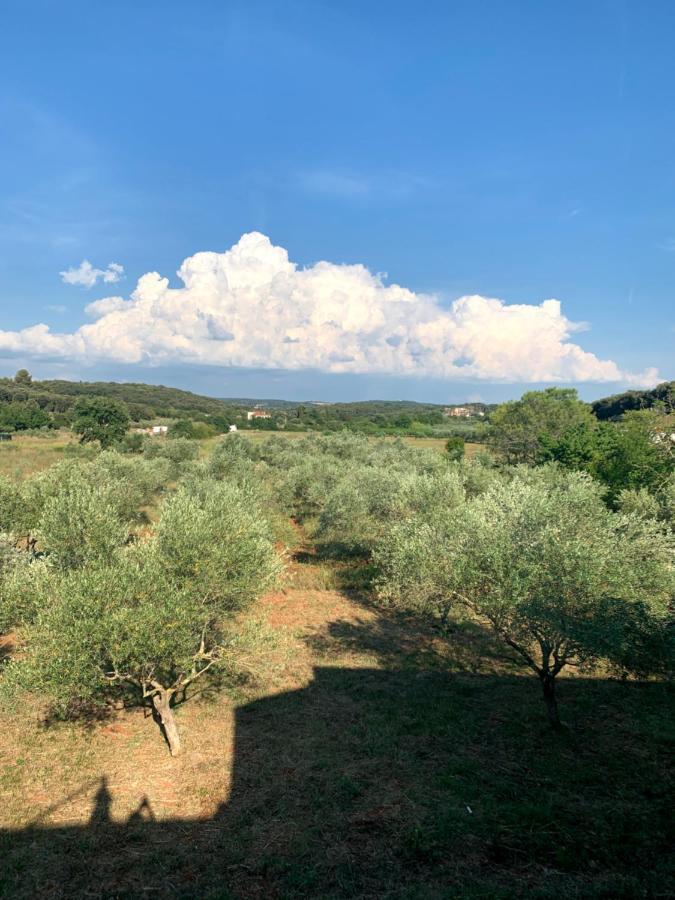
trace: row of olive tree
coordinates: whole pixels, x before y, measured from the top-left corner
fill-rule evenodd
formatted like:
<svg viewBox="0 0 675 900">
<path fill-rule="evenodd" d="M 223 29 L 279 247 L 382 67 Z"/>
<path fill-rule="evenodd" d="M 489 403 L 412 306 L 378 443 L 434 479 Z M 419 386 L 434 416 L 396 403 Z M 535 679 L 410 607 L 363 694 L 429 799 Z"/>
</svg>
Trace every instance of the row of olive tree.
<svg viewBox="0 0 675 900">
<path fill-rule="evenodd" d="M 559 464 L 496 467 L 483 463 L 454 462 L 446 455 L 417 450 L 401 443 L 370 443 L 357 437 L 340 435 L 293 442 L 272 439 L 256 449 L 244 442 L 238 453 L 256 457 L 269 467 L 280 498 L 288 511 L 306 521 L 318 538 L 371 556 L 377 571 L 377 592 L 382 602 L 445 620 L 454 606 L 461 605 L 495 631 L 521 663 L 529 667 L 540 680 L 551 724 L 559 724 L 555 686 L 557 677 L 567 666 L 588 667 L 602 662 L 623 673 L 642 675 L 669 672 L 672 666 L 672 635 L 670 609 L 675 588 L 673 536 L 666 520 L 670 494 L 662 493 L 658 516 L 635 506 L 645 497 L 629 490 L 620 495 L 618 512 L 607 505 L 604 485 L 587 473 L 570 471 Z M 578 402 L 564 394 L 563 406 Z"/>
<path fill-rule="evenodd" d="M 254 451 L 268 469 L 279 501 L 286 510 L 305 524 L 315 538 L 336 552 L 369 554 L 392 522 L 403 520 L 414 514 L 420 519 L 431 519 L 461 501 L 465 495 L 480 492 L 496 474 L 486 465 L 457 463 L 446 454 L 414 448 L 401 441 L 369 441 L 363 436 L 342 434 L 333 436 L 314 436 L 298 442 L 272 438 Z"/>
<path fill-rule="evenodd" d="M 180 740 L 173 712 L 174 705 L 194 681 L 227 660 L 227 620 L 274 579 L 280 565 L 269 523 L 247 486 L 212 478 L 207 467 L 194 466 L 183 474 L 183 482 L 163 501 L 158 522 L 141 536 L 134 530 L 140 506 L 156 488 L 176 473 L 171 459 L 133 459 L 105 452 L 92 462 L 66 461 L 18 488 L 4 481 L 0 487 L 0 507 L 6 515 L 0 560 L 0 631 L 15 628 L 20 651 L 3 670 L 3 695 L 17 702 L 31 694 L 45 698 L 54 711 L 67 715 L 109 703 L 116 694 L 150 705 L 174 755 L 180 751 Z M 21 499 L 29 498 L 37 512 L 25 520 Z M 19 538 L 30 527 L 30 538 Z"/>
</svg>

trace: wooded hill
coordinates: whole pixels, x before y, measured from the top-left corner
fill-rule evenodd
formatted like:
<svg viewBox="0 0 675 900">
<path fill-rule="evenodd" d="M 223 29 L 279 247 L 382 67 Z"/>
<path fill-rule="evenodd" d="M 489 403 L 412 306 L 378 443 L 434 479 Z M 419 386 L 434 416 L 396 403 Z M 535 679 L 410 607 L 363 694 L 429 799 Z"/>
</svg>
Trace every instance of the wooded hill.
<svg viewBox="0 0 675 900">
<path fill-rule="evenodd" d="M 486 416 L 493 407 L 483 404 L 466 404 L 477 413 L 475 419 L 450 421 L 443 415 L 444 405 L 406 401 L 367 401 L 352 403 L 303 402 L 267 399 L 243 398 L 228 399 L 208 397 L 175 388 L 137 383 L 94 382 L 55 380 L 35 381 L 26 370 L 22 370 L 14 377 L 0 378 L 0 430 L 17 430 L 70 425 L 74 406 L 80 397 L 104 397 L 125 403 L 133 422 L 145 422 L 160 419 L 187 419 L 212 425 L 218 430 L 227 430 L 229 424 L 266 429 L 286 427 L 292 430 L 340 430 L 346 427 L 385 432 L 444 426 L 449 431 L 465 431 L 483 424 L 479 412 Z M 256 407 L 264 408 L 272 415 L 268 418 L 248 423 L 246 412 Z"/>
<path fill-rule="evenodd" d="M 618 418 L 625 412 L 642 409 L 648 409 L 658 404 L 662 404 L 667 412 L 675 412 L 675 381 L 661 383 L 651 390 L 645 390 L 641 391 L 633 390 L 597 400 L 591 404 L 593 412 L 599 420 L 604 420 Z"/>
<path fill-rule="evenodd" d="M 332 403 L 311 400 L 302 402 L 273 399 L 239 398 L 214 398 L 167 386 L 136 383 L 95 382 L 56 380 L 34 381 L 26 370 L 22 370 L 14 377 L 0 378 L 0 430 L 20 430 L 71 425 L 73 407 L 80 397 L 105 397 L 125 403 L 134 422 L 146 422 L 159 419 L 187 419 L 212 425 L 219 431 L 226 430 L 230 424 L 261 429 L 273 429 L 335 431 L 347 428 L 368 433 L 457 433 L 471 440 L 480 440 L 496 404 L 470 403 L 462 404 L 474 413 L 471 418 L 447 418 L 443 410 L 460 404 L 444 405 L 403 400 Z M 675 411 L 675 381 L 663 383 L 651 390 L 626 392 L 597 400 L 591 404 L 592 411 L 599 420 L 617 419 L 626 411 L 649 408 L 660 403 L 668 412 Z M 271 414 L 269 418 L 248 422 L 246 412 L 256 407 L 263 408 Z"/>
</svg>

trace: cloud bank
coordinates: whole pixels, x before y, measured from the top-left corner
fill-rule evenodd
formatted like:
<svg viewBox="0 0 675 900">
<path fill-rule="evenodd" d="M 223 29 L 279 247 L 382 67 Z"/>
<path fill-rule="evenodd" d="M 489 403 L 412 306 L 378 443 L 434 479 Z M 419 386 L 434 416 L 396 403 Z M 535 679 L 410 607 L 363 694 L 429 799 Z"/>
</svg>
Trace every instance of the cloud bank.
<svg viewBox="0 0 675 900">
<path fill-rule="evenodd" d="M 63 282 L 67 284 L 80 285 L 88 289 L 94 286 L 99 280 L 105 283 L 115 283 L 120 281 L 124 274 L 124 267 L 117 263 L 111 262 L 105 270 L 93 267 L 89 261 L 84 259 L 78 267 L 74 267 L 59 273 Z"/>
<path fill-rule="evenodd" d="M 354 373 L 515 382 L 624 382 L 649 385 L 659 379 L 655 369 L 637 374 L 624 371 L 613 361 L 600 359 L 569 340 L 570 336 L 584 327 L 565 318 L 559 301 L 550 298 L 538 305 L 505 303 L 501 300 L 475 295 L 461 297 L 446 309 L 434 295 L 416 293 L 393 283 L 389 285 L 362 265 L 338 265 L 323 261 L 303 269 L 290 262 L 286 251 L 258 232 L 246 234 L 225 253 L 201 252 L 186 259 L 177 273 L 183 286 L 170 289 L 168 279 L 153 271 L 141 277 L 129 299 L 117 296 L 100 299 L 86 306 L 86 313 L 96 320 L 70 333 L 54 333 L 43 323 L 18 331 L 0 331 L 0 351 L 84 362 L 111 361 L 128 364 L 160 365 L 181 363 L 286 370 L 316 369 L 332 373 Z M 122 268 L 111 265 L 104 273 L 92 269 L 93 280 L 116 281 Z M 71 275 L 70 283 L 90 283 Z"/>
</svg>

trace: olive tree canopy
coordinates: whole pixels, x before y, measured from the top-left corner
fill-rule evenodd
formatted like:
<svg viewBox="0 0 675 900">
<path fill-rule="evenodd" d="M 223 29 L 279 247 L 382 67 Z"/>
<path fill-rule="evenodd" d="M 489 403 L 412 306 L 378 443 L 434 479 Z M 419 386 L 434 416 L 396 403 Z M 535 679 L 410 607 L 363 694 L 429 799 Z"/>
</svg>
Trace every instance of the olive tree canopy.
<svg viewBox="0 0 675 900">
<path fill-rule="evenodd" d="M 410 523 L 408 538 L 404 526 L 395 527 L 376 555 L 381 568 L 380 593 L 391 602 L 437 609 L 439 604 L 462 603 L 491 625 L 520 661 L 532 669 L 540 679 L 551 724 L 559 724 L 554 680 L 566 665 L 586 665 L 605 659 L 620 670 L 642 674 L 663 671 L 670 666 L 667 623 L 668 605 L 673 595 L 673 538 L 660 524 L 641 517 L 611 512 L 602 501 L 600 488 L 584 473 L 565 473 L 549 466 L 537 471 L 528 470 L 494 482 L 485 493 L 450 511 L 443 528 L 431 534 Z"/>
</svg>

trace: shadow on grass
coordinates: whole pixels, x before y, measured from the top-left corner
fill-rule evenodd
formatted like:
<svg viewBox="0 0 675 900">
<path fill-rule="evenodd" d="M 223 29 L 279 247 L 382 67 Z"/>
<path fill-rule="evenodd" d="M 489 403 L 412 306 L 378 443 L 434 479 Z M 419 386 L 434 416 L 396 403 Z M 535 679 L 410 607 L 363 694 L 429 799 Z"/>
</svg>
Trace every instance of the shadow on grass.
<svg viewBox="0 0 675 900">
<path fill-rule="evenodd" d="M 668 896 L 670 795 L 666 758 L 667 691 L 662 685 L 570 679 L 560 685 L 561 708 L 572 727 L 562 736 L 547 729 L 533 678 L 412 670 L 322 668 L 308 687 L 259 700 L 237 709 L 233 786 L 229 801 L 204 820 L 155 821 L 146 798 L 139 796 L 139 809 L 125 824 L 110 821 L 111 796 L 104 780 L 99 783 L 89 825 L 53 828 L 40 823 L 21 831 L 0 831 L 0 896 L 16 898 L 142 897 L 221 898 L 452 898 L 456 897 L 615 898 Z M 331 638 L 377 644 L 388 636 L 381 631 L 370 636 L 337 631 Z"/>
<path fill-rule="evenodd" d="M 435 670 L 447 672 L 494 673 L 508 671 L 520 673 L 522 665 L 507 652 L 492 630 L 470 620 L 449 621 L 445 626 L 390 609 L 383 615 L 383 610 L 372 603 L 367 594 L 347 592 L 352 602 L 362 606 L 366 610 L 376 610 L 378 616 L 375 621 L 338 620 L 329 623 L 325 630 L 305 636 L 305 642 L 316 653 L 326 659 L 347 653 L 374 657 L 382 668 L 409 670 Z"/>
</svg>

